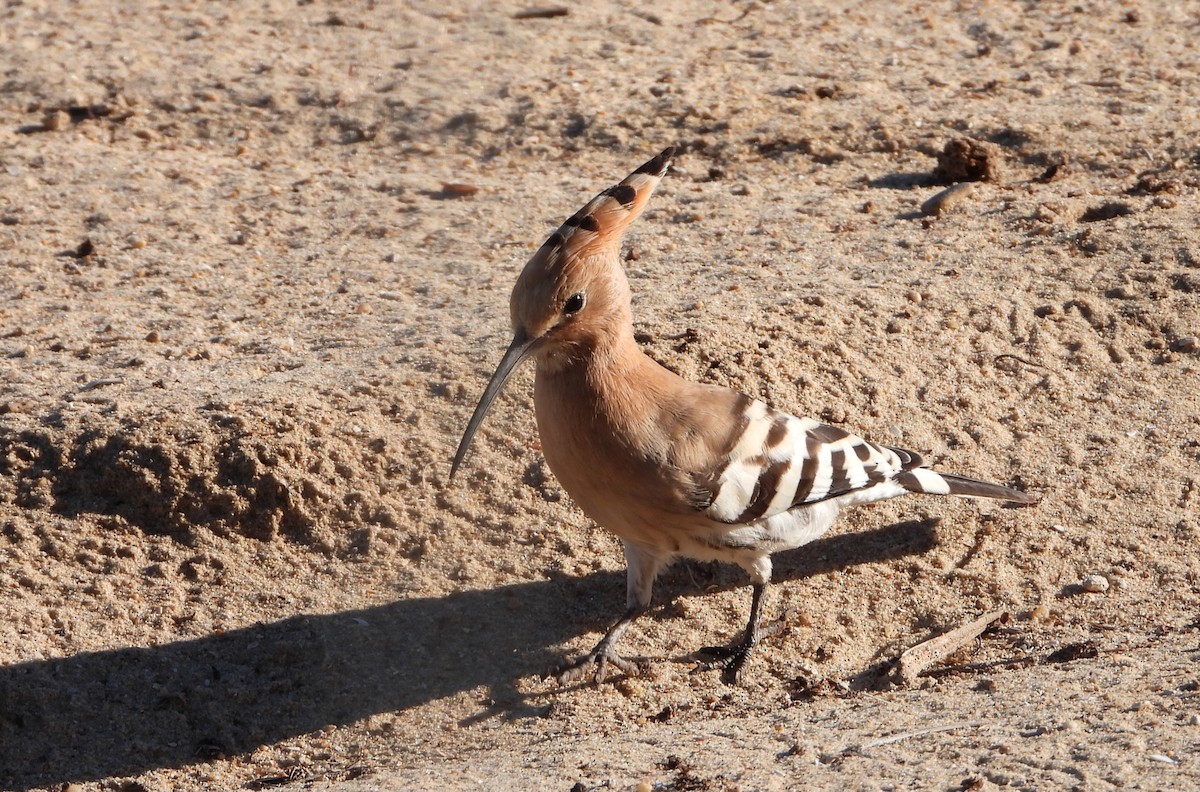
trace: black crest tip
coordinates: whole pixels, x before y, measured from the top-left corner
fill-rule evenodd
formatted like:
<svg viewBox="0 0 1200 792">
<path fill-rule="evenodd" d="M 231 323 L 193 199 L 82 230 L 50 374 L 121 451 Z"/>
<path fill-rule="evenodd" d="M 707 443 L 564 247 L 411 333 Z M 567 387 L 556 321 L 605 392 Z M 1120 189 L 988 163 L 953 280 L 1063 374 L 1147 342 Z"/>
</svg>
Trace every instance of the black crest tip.
<svg viewBox="0 0 1200 792">
<path fill-rule="evenodd" d="M 677 151 L 677 147 L 673 145 L 666 148 L 656 156 L 642 165 L 634 172 L 641 174 L 650 174 L 661 176 L 665 174 L 670 165 Z"/>
</svg>

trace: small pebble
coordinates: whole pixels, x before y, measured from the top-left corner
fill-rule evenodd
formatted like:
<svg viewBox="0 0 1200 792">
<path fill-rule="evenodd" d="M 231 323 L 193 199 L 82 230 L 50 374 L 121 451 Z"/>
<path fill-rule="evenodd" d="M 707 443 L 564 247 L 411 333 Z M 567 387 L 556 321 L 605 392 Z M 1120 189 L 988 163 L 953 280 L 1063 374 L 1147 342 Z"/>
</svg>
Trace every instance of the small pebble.
<svg viewBox="0 0 1200 792">
<path fill-rule="evenodd" d="M 974 190 L 974 184 L 970 182 L 961 182 L 941 191 L 922 204 L 921 211 L 924 215 L 940 216 L 946 211 L 970 196 Z"/>
<path fill-rule="evenodd" d="M 1050 614 L 1050 608 L 1044 604 L 1039 604 L 1032 609 L 1030 616 L 1031 621 L 1044 621 Z"/>
<path fill-rule="evenodd" d="M 451 182 L 443 182 L 441 196 L 448 198 L 465 198 L 470 197 L 478 193 L 480 188 L 474 184 Z"/>
<path fill-rule="evenodd" d="M 555 6 L 553 7 L 542 7 L 530 8 L 519 11 L 514 14 L 513 18 L 518 20 L 539 19 L 545 19 L 568 16 L 570 12 L 569 8 L 562 6 Z"/>
<path fill-rule="evenodd" d="M 1194 352 L 1200 349 L 1200 340 L 1195 336 L 1185 336 L 1177 339 L 1173 346 L 1177 351 L 1184 352 Z"/>
<path fill-rule="evenodd" d="M 58 109 L 47 112 L 43 117 L 42 122 L 43 129 L 47 131 L 57 131 L 68 126 L 70 121 L 69 115 L 61 109 Z"/>
<path fill-rule="evenodd" d="M 1081 581 L 1080 585 L 1083 591 L 1090 593 L 1102 593 L 1107 591 L 1110 586 L 1108 579 L 1104 576 L 1099 574 L 1092 574 L 1087 576 Z"/>
</svg>

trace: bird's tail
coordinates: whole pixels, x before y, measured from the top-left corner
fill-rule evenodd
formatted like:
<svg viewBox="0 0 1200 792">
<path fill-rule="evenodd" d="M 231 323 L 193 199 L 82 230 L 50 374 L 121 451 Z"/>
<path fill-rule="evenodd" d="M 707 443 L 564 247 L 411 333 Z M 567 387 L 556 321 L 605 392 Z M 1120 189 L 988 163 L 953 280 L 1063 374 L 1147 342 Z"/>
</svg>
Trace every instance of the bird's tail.
<svg viewBox="0 0 1200 792">
<path fill-rule="evenodd" d="M 926 468 L 914 468 L 896 475 L 896 482 L 911 492 L 997 499 L 1024 504 L 1032 504 L 1040 501 L 1037 496 L 1012 488 L 955 475 L 942 473 Z"/>
</svg>

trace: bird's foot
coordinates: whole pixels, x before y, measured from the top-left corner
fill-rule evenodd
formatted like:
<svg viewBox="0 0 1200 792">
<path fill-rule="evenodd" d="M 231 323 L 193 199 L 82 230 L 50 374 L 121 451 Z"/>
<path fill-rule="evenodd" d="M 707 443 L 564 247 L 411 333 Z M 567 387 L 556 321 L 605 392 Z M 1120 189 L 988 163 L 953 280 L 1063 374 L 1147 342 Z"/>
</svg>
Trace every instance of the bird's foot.
<svg viewBox="0 0 1200 792">
<path fill-rule="evenodd" d="M 703 647 L 695 654 L 713 659 L 700 663 L 692 673 L 714 670 L 722 670 L 722 682 L 733 686 L 740 681 L 743 670 L 755 647 L 761 640 L 782 630 L 782 623 L 778 622 L 745 637 L 736 643 L 725 646 Z"/>
<path fill-rule="evenodd" d="M 696 654 L 713 659 L 701 663 L 694 669 L 693 673 L 719 669 L 722 673 L 722 681 L 731 685 L 737 684 L 741 677 L 743 669 L 751 654 L 754 647 L 754 642 L 744 640 L 729 646 L 716 646 L 702 647 Z"/>
<path fill-rule="evenodd" d="M 558 682 L 563 685 L 586 680 L 590 677 L 597 684 L 602 684 L 607 678 L 611 667 L 627 676 L 638 676 L 646 672 L 647 666 L 644 659 L 629 659 L 621 657 L 612 647 L 596 646 L 592 652 L 556 671 L 554 675 Z"/>
</svg>

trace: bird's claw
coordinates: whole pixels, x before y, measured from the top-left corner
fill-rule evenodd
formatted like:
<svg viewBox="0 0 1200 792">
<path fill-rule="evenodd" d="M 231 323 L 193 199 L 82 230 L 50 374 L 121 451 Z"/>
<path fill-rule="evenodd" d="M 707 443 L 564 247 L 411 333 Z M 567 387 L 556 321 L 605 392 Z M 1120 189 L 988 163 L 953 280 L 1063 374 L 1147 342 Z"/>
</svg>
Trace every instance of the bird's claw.
<svg viewBox="0 0 1200 792">
<path fill-rule="evenodd" d="M 563 685 L 585 680 L 589 677 L 597 684 L 602 684 L 608 677 L 609 666 L 613 667 L 626 676 L 638 676 L 646 672 L 646 666 L 644 660 L 631 660 L 620 656 L 612 648 L 597 648 L 578 660 L 558 670 L 554 675 L 558 682 Z"/>
<path fill-rule="evenodd" d="M 780 621 L 756 630 L 751 637 L 745 637 L 736 643 L 726 646 L 715 646 L 703 647 L 695 654 L 713 658 L 699 664 L 692 672 L 696 673 L 712 670 L 722 670 L 722 681 L 733 686 L 740 681 L 743 669 L 757 644 L 765 638 L 774 635 L 783 629 L 784 623 Z"/>
<path fill-rule="evenodd" d="M 728 646 L 713 646 L 700 648 L 697 654 L 713 658 L 701 663 L 693 669 L 693 673 L 715 670 L 722 670 L 722 681 L 729 685 L 737 684 L 740 680 L 743 669 L 752 652 L 755 643 L 744 641 Z"/>
</svg>

